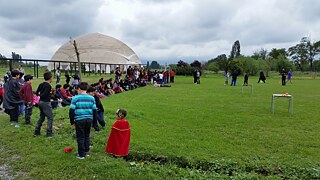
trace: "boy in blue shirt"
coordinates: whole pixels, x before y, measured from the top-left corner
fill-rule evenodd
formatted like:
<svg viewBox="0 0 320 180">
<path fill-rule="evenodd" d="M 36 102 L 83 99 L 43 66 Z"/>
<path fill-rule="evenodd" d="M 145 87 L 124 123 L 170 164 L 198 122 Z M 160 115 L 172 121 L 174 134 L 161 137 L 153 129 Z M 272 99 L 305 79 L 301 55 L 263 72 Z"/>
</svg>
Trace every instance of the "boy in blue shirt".
<svg viewBox="0 0 320 180">
<path fill-rule="evenodd" d="M 90 137 L 90 132 L 91 126 L 93 121 L 96 121 L 97 110 L 95 101 L 94 97 L 91 96 L 87 94 L 88 87 L 89 87 L 88 83 L 84 82 L 81 82 L 78 87 L 78 95 L 74 96 L 72 100 L 70 107 L 69 114 L 71 126 L 75 124 L 77 141 L 78 147 L 78 153 L 76 157 L 76 158 L 80 159 L 84 159 L 85 157 L 89 155 Z"/>
</svg>

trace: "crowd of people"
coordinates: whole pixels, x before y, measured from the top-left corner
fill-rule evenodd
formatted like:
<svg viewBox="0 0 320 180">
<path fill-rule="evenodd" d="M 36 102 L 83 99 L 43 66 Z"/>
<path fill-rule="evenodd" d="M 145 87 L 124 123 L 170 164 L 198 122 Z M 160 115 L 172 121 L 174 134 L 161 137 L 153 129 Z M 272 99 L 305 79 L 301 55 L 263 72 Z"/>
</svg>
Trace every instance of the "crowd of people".
<svg viewBox="0 0 320 180">
<path fill-rule="evenodd" d="M 24 106 L 23 111 L 25 111 L 25 122 L 28 126 L 32 124 L 31 118 L 33 106 L 37 106 L 40 112 L 40 114 L 33 133 L 34 138 L 41 135 L 41 128 L 43 123 L 47 117 L 46 136 L 50 138 L 54 136 L 53 131 L 53 124 L 54 120 L 53 107 L 70 105 L 69 112 L 70 125 L 75 126 L 78 148 L 77 159 L 83 159 L 89 155 L 90 137 L 90 130 L 92 126 L 96 131 L 100 131 L 98 123 L 104 128 L 107 124 L 104 120 L 104 108 L 100 100 L 97 89 L 88 85 L 88 83 L 80 81 L 80 77 L 74 76 L 74 79 L 79 81 L 71 86 L 67 83 L 62 86 L 57 82 L 55 90 L 51 86 L 51 84 L 53 77 L 50 71 L 44 73 L 44 82 L 40 83 L 36 91 L 32 91 L 32 85 L 33 75 L 25 75 L 18 69 L 6 74 L 9 76 L 4 84 L 0 79 L 0 86 L 1 104 L 3 100 L 4 112 L 9 115 L 10 120 L 10 124 L 16 128 L 20 128 L 18 121 L 20 111 L 22 111 L 20 107 Z M 106 152 L 115 156 L 121 156 L 125 157 L 129 154 L 130 134 L 130 127 L 128 121 L 124 119 L 127 113 L 124 109 L 121 109 L 116 112 L 116 121 L 112 127 L 112 129 L 106 145 Z"/>
<path fill-rule="evenodd" d="M 70 106 L 69 113 L 70 123 L 75 126 L 77 136 L 78 150 L 77 158 L 83 159 L 88 155 L 89 151 L 88 145 L 90 141 L 90 130 L 92 126 L 95 131 L 100 131 L 100 127 L 104 128 L 106 125 L 104 118 L 104 108 L 100 99 L 119 93 L 146 86 L 150 82 L 154 84 L 165 84 L 169 82 L 169 73 L 171 77 L 170 82 L 174 82 L 174 71 L 157 71 L 147 70 L 143 68 L 133 67 L 129 67 L 126 72 L 122 72 L 118 66 L 115 70 L 115 79 L 110 78 L 105 80 L 101 77 L 97 82 L 90 85 L 86 82 L 82 82 L 80 76 L 76 73 L 70 76 L 69 71 L 65 71 L 66 83 L 61 85 L 61 73 L 60 68 L 57 68 L 53 77 L 52 73 L 48 71 L 43 74 L 44 82 L 40 83 L 35 92 L 32 88 L 33 75 L 25 75 L 21 64 L 18 69 L 12 71 L 8 71 L 4 77 L 5 82 L 0 81 L 0 106 L 3 101 L 4 112 L 9 115 L 11 125 L 19 129 L 20 126 L 18 122 L 19 115 L 25 114 L 25 124 L 32 125 L 32 112 L 34 107 L 38 107 L 40 113 L 38 120 L 35 124 L 35 128 L 33 134 L 34 137 L 41 135 L 41 128 L 43 123 L 47 118 L 46 136 L 50 138 L 54 136 L 53 131 L 53 125 L 54 119 L 53 108 L 60 107 Z M 119 109 L 116 114 L 116 121 L 112 128 L 106 147 L 106 152 L 115 156 L 125 156 L 129 153 L 130 133 L 130 128 L 129 124 L 125 119 L 127 112 L 123 109 Z M 53 89 L 51 85 L 54 76 L 57 80 Z M 123 134 L 119 137 L 117 133 Z M 73 80 L 71 83 L 71 76 Z"/>
<path fill-rule="evenodd" d="M 104 108 L 100 99 L 116 94 L 136 89 L 136 88 L 143 87 L 150 83 L 160 87 L 165 87 L 168 82 L 174 82 L 175 71 L 157 71 L 147 70 L 136 66 L 133 68 L 129 67 L 124 74 L 119 67 L 115 69 L 115 77 L 107 79 L 100 78 L 97 82 L 90 85 L 86 82 L 82 82 L 80 77 L 76 72 L 72 77 L 67 70 L 65 73 L 66 81 L 65 85 L 60 84 L 60 79 L 61 73 L 59 67 L 54 75 L 57 80 L 54 89 L 51 85 L 53 78 L 52 73 L 48 71 L 43 74 L 44 80 L 34 92 L 32 89 L 32 84 L 33 76 L 24 73 L 23 67 L 19 66 L 17 70 L 7 72 L 4 78 L 4 83 L 0 78 L 0 106 L 3 102 L 4 112 L 8 114 L 10 118 L 10 124 L 19 129 L 18 117 L 24 112 L 25 116 L 25 123 L 29 125 L 32 124 L 31 116 L 34 106 L 38 107 L 40 114 L 33 133 L 34 137 L 40 136 L 43 123 L 47 117 L 46 137 L 51 137 L 54 135 L 52 129 L 54 116 L 53 109 L 59 107 L 70 106 L 69 113 L 70 124 L 74 126 L 77 134 L 78 151 L 77 158 L 82 159 L 89 155 L 90 137 L 90 130 L 92 126 L 95 131 L 100 131 L 100 127 L 104 128 L 106 125 L 104 118 Z M 113 126 L 106 146 L 106 152 L 115 156 L 127 156 L 129 152 L 130 134 L 130 127 L 128 121 L 124 119 L 127 113 L 125 109 L 119 109 L 116 113 L 116 121 Z M 236 86 L 236 82 L 238 74 L 236 70 L 231 73 L 227 72 L 225 75 L 225 85 L 228 85 L 229 76 L 232 76 L 231 86 Z M 292 73 L 283 69 L 281 73 L 282 81 L 283 86 L 287 82 L 291 82 Z M 195 84 L 200 84 L 201 71 L 195 70 L 193 75 Z M 245 72 L 243 85 L 248 85 L 249 74 Z M 261 81 L 265 82 L 266 78 L 261 70 L 258 83 Z M 70 83 L 71 76 L 74 80 Z"/>
</svg>

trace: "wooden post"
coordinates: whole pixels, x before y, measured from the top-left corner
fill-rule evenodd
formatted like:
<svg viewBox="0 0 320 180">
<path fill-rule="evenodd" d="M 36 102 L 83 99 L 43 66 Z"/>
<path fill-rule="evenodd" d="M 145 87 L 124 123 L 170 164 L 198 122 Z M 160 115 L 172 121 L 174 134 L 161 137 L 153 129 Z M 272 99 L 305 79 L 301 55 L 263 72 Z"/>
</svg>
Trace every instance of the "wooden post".
<svg viewBox="0 0 320 180">
<path fill-rule="evenodd" d="M 35 60 L 33 64 L 34 66 L 34 76 L 36 76 L 36 62 Z"/>
<path fill-rule="evenodd" d="M 75 50 L 77 58 L 78 64 L 78 71 L 79 73 L 78 74 L 81 80 L 81 68 L 82 70 L 80 59 L 80 54 L 79 54 L 76 42 L 76 41 L 75 39 L 73 44 L 75 49 Z"/>
<path fill-rule="evenodd" d="M 38 69 L 39 65 L 37 60 L 37 66 L 36 64 L 37 72 L 37 79 L 39 76 L 38 70 L 40 69 Z"/>
</svg>

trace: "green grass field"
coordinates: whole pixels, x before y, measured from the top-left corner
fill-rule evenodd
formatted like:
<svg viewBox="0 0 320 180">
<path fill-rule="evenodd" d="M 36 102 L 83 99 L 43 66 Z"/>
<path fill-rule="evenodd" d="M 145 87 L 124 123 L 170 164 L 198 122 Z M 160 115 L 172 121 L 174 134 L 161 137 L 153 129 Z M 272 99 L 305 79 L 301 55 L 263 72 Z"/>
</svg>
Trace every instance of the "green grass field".
<svg viewBox="0 0 320 180">
<path fill-rule="evenodd" d="M 44 128 L 42 132 L 42 136 L 34 138 L 32 134 L 35 127 L 23 125 L 19 129 L 10 126 L 8 116 L 3 113 L 0 114 L 0 165 L 7 167 L 6 173 L 14 177 L 22 179 L 28 178 L 33 179 L 158 179 L 185 178 L 216 178 L 227 179 L 231 178 L 248 179 L 266 178 L 271 179 L 283 178 L 314 179 L 320 178 L 320 129 L 318 105 L 320 83 L 320 79 L 299 78 L 293 79 L 293 83 L 286 86 L 281 86 L 279 77 L 268 78 L 266 84 L 257 84 L 257 77 L 250 77 L 248 82 L 253 84 L 254 90 L 252 95 L 249 87 L 245 87 L 245 91 L 241 94 L 241 85 L 244 77 L 239 77 L 237 87 L 224 86 L 224 77 L 214 75 L 202 77 L 200 86 L 193 84 L 191 77 L 176 77 L 176 81 L 171 88 L 157 88 L 149 86 L 102 99 L 106 111 L 104 116 L 108 126 L 100 132 L 91 132 L 91 138 L 93 145 L 90 157 L 84 160 L 75 159 L 76 149 L 70 153 L 63 153 L 65 147 L 76 146 L 74 127 L 69 125 L 68 112 L 68 107 L 55 109 L 54 123 L 56 136 L 50 139 L 46 138 Z M 124 108 L 129 112 L 127 117 L 131 126 L 131 141 L 129 161 L 113 158 L 104 152 L 106 143 L 111 127 L 115 120 L 114 114 L 117 108 Z M 271 97 L 273 93 L 287 93 L 294 96 L 294 107 L 293 114 L 288 114 L 288 100 L 284 98 L 275 99 L 275 114 L 270 113 Z M 39 110 L 35 109 L 31 120 L 35 124 L 39 116 Z M 84 79 L 90 82 L 97 80 L 99 76 L 89 76 Z M 42 81 L 36 79 L 33 83 L 34 89 Z M 19 121 L 24 122 L 22 116 Z"/>
</svg>

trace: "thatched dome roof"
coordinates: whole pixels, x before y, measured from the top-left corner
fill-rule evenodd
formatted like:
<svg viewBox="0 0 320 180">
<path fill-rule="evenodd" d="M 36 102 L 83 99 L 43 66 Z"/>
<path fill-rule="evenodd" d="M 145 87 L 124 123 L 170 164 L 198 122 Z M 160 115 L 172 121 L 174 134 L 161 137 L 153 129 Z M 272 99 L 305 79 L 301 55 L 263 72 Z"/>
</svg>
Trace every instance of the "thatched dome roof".
<svg viewBox="0 0 320 180">
<path fill-rule="evenodd" d="M 80 62 L 93 63 L 116 64 L 128 64 L 126 65 L 142 64 L 139 58 L 131 48 L 124 43 L 119 40 L 112 37 L 108 36 L 98 33 L 89 34 L 75 38 L 80 56 Z M 77 60 L 74 46 L 73 45 L 73 41 L 71 42 L 68 41 L 59 48 L 52 57 L 51 60 L 62 61 L 66 61 L 77 62 Z M 53 63 L 49 63 L 48 69 L 53 69 Z M 56 67 L 58 66 L 56 62 Z"/>
</svg>

